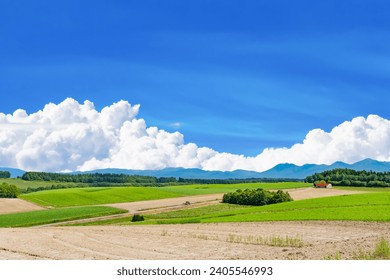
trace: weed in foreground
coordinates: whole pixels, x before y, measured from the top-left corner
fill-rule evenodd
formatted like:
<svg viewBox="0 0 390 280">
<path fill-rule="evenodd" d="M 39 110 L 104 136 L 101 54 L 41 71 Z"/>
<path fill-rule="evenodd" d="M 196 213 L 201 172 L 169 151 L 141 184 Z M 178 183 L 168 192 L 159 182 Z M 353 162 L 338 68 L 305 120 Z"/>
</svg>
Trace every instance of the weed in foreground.
<svg viewBox="0 0 390 280">
<path fill-rule="evenodd" d="M 323 259 L 326 260 L 340 260 L 342 259 L 341 254 L 339 251 L 337 252 L 333 255 L 329 255 L 324 257 Z"/>
<path fill-rule="evenodd" d="M 229 234 L 229 235 L 226 241 L 228 242 L 237 243 L 272 246 L 279 247 L 302 247 L 304 244 L 301 237 L 297 236 L 298 237 L 291 237 L 287 236 L 283 237 L 279 236 L 265 236 L 267 237 L 259 236 L 255 236 L 251 235 L 247 236 L 242 236 L 234 234 Z"/>
<path fill-rule="evenodd" d="M 361 250 L 356 254 L 354 254 L 353 259 L 360 260 L 390 260 L 390 245 L 388 241 L 383 237 L 382 237 L 378 243 L 376 245 L 374 251 L 370 252 L 368 252 Z"/>
<path fill-rule="evenodd" d="M 388 241 L 383 237 L 377 242 L 377 243 L 374 250 L 370 252 L 371 251 L 365 251 L 361 249 L 360 248 L 358 252 L 353 253 L 352 258 L 352 259 L 357 260 L 390 260 L 390 245 Z M 324 257 L 323 259 L 326 260 L 339 260 L 343 259 L 341 256 L 340 252 L 337 252 L 333 255 L 329 255 Z"/>
</svg>

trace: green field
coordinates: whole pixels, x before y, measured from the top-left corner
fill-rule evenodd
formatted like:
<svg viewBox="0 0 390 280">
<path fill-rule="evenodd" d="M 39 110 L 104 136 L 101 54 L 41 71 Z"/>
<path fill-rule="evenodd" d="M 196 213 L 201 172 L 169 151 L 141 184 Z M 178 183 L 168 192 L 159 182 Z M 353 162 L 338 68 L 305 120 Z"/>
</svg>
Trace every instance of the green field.
<svg viewBox="0 0 390 280">
<path fill-rule="evenodd" d="M 390 192 L 375 192 L 371 193 L 319 198 L 288 202 L 263 206 L 244 206 L 221 203 L 221 204 L 185 210 L 174 211 L 145 216 L 145 222 L 131 223 L 129 218 L 122 218 L 83 224 L 84 225 L 94 225 L 117 224 L 121 225 L 150 224 L 173 224 L 196 223 L 241 222 L 285 221 L 326 220 L 363 221 L 390 222 Z"/>
<path fill-rule="evenodd" d="M 181 194 L 188 196 L 193 195 L 207 194 L 220 193 L 225 193 L 235 191 L 238 189 L 254 189 L 261 188 L 270 190 L 287 189 L 307 187 L 313 186 L 311 184 L 300 182 L 280 182 L 278 183 L 251 183 L 229 184 L 205 184 L 183 185 L 164 187 L 158 188 L 166 191 Z"/>
<path fill-rule="evenodd" d="M 77 207 L 57 209 L 35 211 L 29 212 L 8 214 L 0 215 L 0 227 L 23 227 L 39 225 L 73 220 L 103 216 L 118 214 L 122 213 L 126 213 L 127 211 L 122 210 L 110 207 L 100 206 L 93 206 L 91 207 Z"/>
<path fill-rule="evenodd" d="M 42 206 L 61 207 L 91 205 L 149 200 L 178 197 L 188 195 L 194 195 L 218 193 L 223 193 L 238 190 L 236 189 L 255 188 L 278 189 L 286 189 L 291 188 L 306 187 L 308 184 L 300 183 L 260 183 L 238 184 L 221 184 L 199 185 L 188 185 L 165 187 L 99 187 L 77 188 L 65 189 L 42 191 L 19 195 L 19 197 Z"/>
<path fill-rule="evenodd" d="M 18 197 L 42 206 L 59 207 L 94 205 L 116 203 L 159 199 L 177 197 L 181 196 L 180 194 L 168 192 L 156 188 L 138 187 L 90 187 L 86 188 L 78 188 L 42 191 L 21 195 Z"/>
<path fill-rule="evenodd" d="M 170 212 L 146 216 L 146 222 L 151 223 L 177 223 L 200 222 L 241 222 L 264 221 L 282 221 L 305 220 L 341 220 L 364 221 L 375 221 L 390 222 L 390 192 L 375 192 L 375 193 L 348 195 L 302 200 L 264 206 L 240 206 L 223 204 L 210 206 L 194 209 Z"/>
<path fill-rule="evenodd" d="M 10 179 L 0 179 L 0 184 L 4 182 L 8 184 L 10 184 L 14 185 L 22 192 L 28 188 L 37 189 L 35 188 L 44 187 L 50 187 L 53 185 L 61 185 L 65 186 L 74 187 L 80 185 L 78 182 L 78 184 L 74 183 L 69 183 L 65 182 L 63 183 L 48 181 L 27 181 L 17 178 L 12 178 Z"/>
<path fill-rule="evenodd" d="M 187 210 L 175 211 L 145 216 L 146 220 L 136 224 L 188 223 L 233 222 L 270 221 L 315 220 L 342 220 L 390 222 L 390 189 L 355 188 L 359 190 L 371 191 L 369 193 L 302 200 L 264 206 L 246 206 L 221 204 Z M 261 188 L 274 190 L 307 187 L 312 185 L 299 182 L 285 182 L 281 183 L 252 183 L 230 184 L 206 184 L 180 185 L 164 187 L 96 187 L 76 188 L 41 191 L 20 195 L 21 198 L 46 207 L 61 208 L 56 210 L 73 211 L 63 207 L 76 206 L 84 206 L 160 199 L 194 195 L 231 192 L 240 189 L 250 189 Z M 1 215 L 0 226 L 2 226 L 1 220 L 7 219 L 6 226 L 10 223 L 10 219 L 15 219 L 20 216 L 21 220 L 29 220 L 28 213 Z M 51 212 L 49 221 L 61 219 L 72 220 L 73 214 L 69 216 L 60 212 Z M 121 219 L 95 222 L 95 224 L 130 224 L 128 217 Z M 41 211 L 34 211 L 33 214 Z M 30 220 L 35 221 L 36 217 Z M 345 189 L 355 189 L 349 187 Z"/>
</svg>

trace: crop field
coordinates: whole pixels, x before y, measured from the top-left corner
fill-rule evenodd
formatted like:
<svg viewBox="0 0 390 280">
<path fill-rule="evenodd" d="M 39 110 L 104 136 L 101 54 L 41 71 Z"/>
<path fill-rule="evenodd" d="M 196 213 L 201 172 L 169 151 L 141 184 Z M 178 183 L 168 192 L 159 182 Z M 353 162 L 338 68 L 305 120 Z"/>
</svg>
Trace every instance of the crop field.
<svg viewBox="0 0 390 280">
<path fill-rule="evenodd" d="M 361 194 L 316 198 L 263 206 L 249 206 L 235 205 L 222 203 L 214 205 L 183 210 L 173 211 L 149 215 L 145 215 L 145 221 L 140 223 L 132 223 L 128 217 L 87 223 L 79 225 L 113 225 L 169 224 L 206 223 L 233 222 L 253 222 L 276 221 L 332 220 L 339 221 L 363 221 L 390 222 L 390 192 L 375 192 Z"/>
<path fill-rule="evenodd" d="M 42 206 L 60 207 L 91 205 L 117 203 L 159 199 L 193 195 L 220 193 L 234 191 L 238 189 L 253 188 L 278 189 L 283 189 L 307 187 L 308 184 L 297 182 L 286 182 L 284 183 L 258 183 L 236 184 L 221 184 L 187 185 L 164 187 L 99 187 L 77 188 L 53 190 L 42 191 L 20 195 L 19 197 Z"/>
<path fill-rule="evenodd" d="M 179 193 L 185 195 L 198 195 L 202 194 L 225 193 L 234 191 L 238 189 L 255 189 L 259 188 L 276 190 L 281 189 L 287 189 L 309 187 L 313 185 L 309 183 L 297 182 L 287 182 L 269 183 L 263 182 L 265 183 L 251 183 L 229 184 L 202 184 L 186 185 L 182 185 L 165 187 L 159 188 L 168 192 Z"/>
<path fill-rule="evenodd" d="M 4 182 L 8 184 L 11 184 L 16 186 L 20 191 L 24 191 L 28 188 L 35 189 L 41 187 L 50 187 L 53 185 L 57 185 L 72 186 L 76 186 L 81 184 L 63 182 L 63 183 L 48 181 L 27 181 L 17 178 L 13 178 L 11 179 L 0 179 L 0 184 Z"/>
<path fill-rule="evenodd" d="M 35 203 L 42 206 L 57 207 L 63 207 L 76 206 L 105 204 L 125 202 L 129 202 L 177 197 L 181 196 L 180 194 L 168 192 L 156 188 L 140 187 L 90 187 L 86 188 L 80 188 L 64 189 L 43 191 L 20 195 L 19 198 Z"/>
<path fill-rule="evenodd" d="M 361 221 L 373 221 L 390 222 L 390 192 L 376 192 L 372 193 L 340 196 L 319 198 L 296 201 L 264 206 L 259 206 L 253 207 L 221 204 L 194 209 L 184 210 L 146 216 L 146 223 L 193 223 L 200 222 L 204 223 L 215 222 L 244 222 L 267 221 L 285 221 L 308 220 L 338 220 Z"/>
<path fill-rule="evenodd" d="M 122 210 L 110 207 L 102 206 L 93 206 L 91 207 L 77 207 L 36 211 L 10 214 L 0 215 L 0 227 L 23 227 L 39 225 L 72 220 L 102 216 L 118 214 L 126 212 Z"/>
</svg>

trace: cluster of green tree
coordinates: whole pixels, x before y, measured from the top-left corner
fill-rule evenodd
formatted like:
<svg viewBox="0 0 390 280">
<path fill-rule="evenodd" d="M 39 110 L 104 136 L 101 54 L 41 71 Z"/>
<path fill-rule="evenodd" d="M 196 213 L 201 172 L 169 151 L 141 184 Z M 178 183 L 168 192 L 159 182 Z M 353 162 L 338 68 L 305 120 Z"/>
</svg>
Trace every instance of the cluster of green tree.
<svg viewBox="0 0 390 280">
<path fill-rule="evenodd" d="M 158 178 L 150 176 L 129 175 L 121 174 L 103 174 L 99 173 L 87 174 L 64 174 L 60 173 L 38 172 L 26 172 L 22 177 L 23 180 L 30 181 L 45 181 L 62 182 L 83 183 L 97 186 L 105 184 L 126 184 L 148 186 L 170 183 L 171 182 L 176 182 L 176 178 Z"/>
<path fill-rule="evenodd" d="M 8 171 L 0 171 L 0 178 L 10 178 L 11 176 L 10 172 Z"/>
<path fill-rule="evenodd" d="M 58 184 L 51 184 L 53 185 L 33 188 L 29 187 L 25 189 L 21 189 L 20 192 L 21 193 L 29 193 L 47 190 L 65 189 L 72 188 L 81 188 L 90 187 L 90 185 L 86 184 L 74 184 L 70 185 Z"/>
<path fill-rule="evenodd" d="M 302 180 L 300 179 L 294 179 L 272 178 L 256 178 L 234 179 L 193 179 L 179 178 L 176 182 L 183 184 L 227 184 L 248 183 L 252 183 L 265 182 L 269 183 L 286 182 L 302 182 Z"/>
<path fill-rule="evenodd" d="M 348 169 L 334 169 L 329 171 L 326 171 L 309 176 L 306 177 L 305 182 L 312 183 L 323 181 L 330 183 L 335 186 L 346 186 L 369 187 L 390 187 L 390 172 L 359 171 Z"/>
<path fill-rule="evenodd" d="M 243 190 L 239 189 L 237 191 L 224 194 L 222 202 L 227 203 L 245 205 L 252 205 L 259 206 L 278 203 L 292 201 L 291 197 L 288 193 L 281 190 L 274 192 L 269 191 L 259 188 L 257 189 L 247 189 Z"/>
<path fill-rule="evenodd" d="M 161 177 L 159 178 L 151 176 L 132 175 L 120 174 L 108 174 L 96 173 L 86 174 L 88 173 L 80 174 L 66 174 L 60 173 L 38 172 L 26 172 L 22 177 L 23 180 L 32 181 L 43 181 L 62 182 L 83 183 L 95 186 L 101 186 L 109 184 L 127 184 L 143 186 L 160 186 L 176 184 L 232 184 L 243 183 L 266 182 L 302 181 L 303 180 L 287 179 L 275 179 L 259 178 L 237 179 L 190 179 L 170 177 Z"/>
<path fill-rule="evenodd" d="M 6 183 L 2 183 L 0 186 L 0 198 L 15 198 L 18 196 L 19 192 L 16 186 L 15 185 L 11 185 Z"/>
<path fill-rule="evenodd" d="M 144 221 L 144 216 L 139 214 L 134 214 L 131 221 L 134 222 Z"/>
</svg>

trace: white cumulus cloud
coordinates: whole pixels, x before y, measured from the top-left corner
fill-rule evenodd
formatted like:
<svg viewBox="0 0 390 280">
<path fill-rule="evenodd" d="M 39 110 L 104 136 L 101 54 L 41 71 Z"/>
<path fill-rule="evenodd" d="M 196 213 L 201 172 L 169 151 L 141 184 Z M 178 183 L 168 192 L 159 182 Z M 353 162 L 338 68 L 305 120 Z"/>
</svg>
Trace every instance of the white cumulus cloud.
<svg viewBox="0 0 390 280">
<path fill-rule="evenodd" d="M 49 171 L 78 170 L 90 170 L 104 168 L 148 169 L 160 169 L 168 167 L 200 168 L 206 170 L 216 170 L 229 171 L 239 169 L 264 171 L 280 163 L 293 163 L 299 165 L 307 163 L 330 164 L 336 161 L 351 163 L 367 158 L 390 161 L 390 121 L 375 115 L 370 115 L 366 118 L 358 117 L 337 126 L 329 132 L 318 129 L 311 130 L 302 142 L 287 148 L 268 148 L 255 157 L 219 152 L 206 147 L 199 147 L 194 143 L 185 143 L 183 134 L 176 132 L 171 133 L 155 127 L 148 127 L 144 119 L 136 118 L 141 105 L 132 105 L 123 100 L 97 111 L 91 101 L 85 101 L 82 105 L 70 97 L 59 104 L 47 104 L 42 110 L 28 115 L 24 109 L 18 109 L 12 114 L 0 114 L 0 166 L 15 167 L 26 170 Z"/>
</svg>

